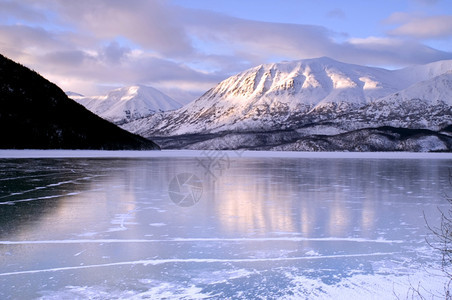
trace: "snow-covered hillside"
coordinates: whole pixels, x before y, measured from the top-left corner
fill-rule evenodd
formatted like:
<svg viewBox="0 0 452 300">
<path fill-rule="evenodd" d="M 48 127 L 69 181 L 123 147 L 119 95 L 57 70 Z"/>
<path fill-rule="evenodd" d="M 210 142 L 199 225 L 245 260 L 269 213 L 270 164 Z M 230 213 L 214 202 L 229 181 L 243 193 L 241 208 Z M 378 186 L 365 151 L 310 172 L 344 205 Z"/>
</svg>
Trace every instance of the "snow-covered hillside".
<svg viewBox="0 0 452 300">
<path fill-rule="evenodd" d="M 438 76 L 418 82 L 412 85 L 407 88 L 382 98 L 377 101 L 382 102 L 402 103 L 406 101 L 415 100 L 421 100 L 431 105 L 436 105 L 442 103 L 452 107 L 452 68 Z"/>
<path fill-rule="evenodd" d="M 103 118 L 119 125 L 141 118 L 147 117 L 157 112 L 161 112 L 165 111 L 174 110 L 183 106 L 173 99 L 154 88 L 142 85 L 135 85 L 116 89 L 103 96 L 85 97 L 81 95 L 71 92 L 68 96 Z"/>
<path fill-rule="evenodd" d="M 146 137 L 173 136 L 191 134 L 214 134 L 219 135 L 230 132 L 268 132 L 282 130 L 295 130 L 301 136 L 316 134 L 332 135 L 369 127 L 390 126 L 401 128 L 440 130 L 452 123 L 451 104 L 452 84 L 451 80 L 452 60 L 405 68 L 400 70 L 392 70 L 341 63 L 331 59 L 321 58 L 262 65 L 242 72 L 223 81 L 195 101 L 175 111 L 156 114 L 124 125 L 123 128 Z"/>
</svg>

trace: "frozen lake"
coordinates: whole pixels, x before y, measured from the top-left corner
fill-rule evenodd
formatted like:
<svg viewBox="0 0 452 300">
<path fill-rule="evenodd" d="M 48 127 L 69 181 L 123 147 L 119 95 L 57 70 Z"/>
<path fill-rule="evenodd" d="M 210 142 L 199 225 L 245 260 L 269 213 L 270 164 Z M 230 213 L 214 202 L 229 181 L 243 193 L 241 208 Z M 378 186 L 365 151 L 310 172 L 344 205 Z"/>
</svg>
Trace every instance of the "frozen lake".
<svg viewBox="0 0 452 300">
<path fill-rule="evenodd" d="M 162 152 L 127 158 L 107 151 L 103 155 L 84 153 L 78 158 L 37 158 L 45 156 L 60 156 L 43 152 L 16 152 L 8 158 L 0 158 L 0 299 L 73 299 L 77 298 L 188 299 L 198 298 L 269 299 L 378 299 L 411 298 L 413 286 L 429 299 L 444 292 L 445 279 L 440 270 L 441 256 L 424 241 L 430 235 L 425 219 L 433 226 L 438 225 L 441 210 L 449 209 L 443 194 L 452 192 L 449 182 L 449 170 L 452 166 L 452 155 L 433 155 L 393 154 L 402 159 L 392 159 L 391 155 L 371 154 L 254 154 L 238 152 Z"/>
</svg>

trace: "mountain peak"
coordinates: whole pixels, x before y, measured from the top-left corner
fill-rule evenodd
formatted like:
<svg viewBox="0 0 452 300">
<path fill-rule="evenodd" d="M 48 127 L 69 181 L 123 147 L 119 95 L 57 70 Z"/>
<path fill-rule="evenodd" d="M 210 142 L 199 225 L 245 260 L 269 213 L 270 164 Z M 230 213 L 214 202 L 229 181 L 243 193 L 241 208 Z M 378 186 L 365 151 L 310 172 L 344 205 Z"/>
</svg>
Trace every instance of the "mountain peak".
<svg viewBox="0 0 452 300">
<path fill-rule="evenodd" d="M 306 59 L 299 60 L 299 61 L 304 62 L 318 62 L 330 64 L 341 63 L 343 62 L 338 61 L 327 56 L 323 56 L 321 57 Z"/>
<path fill-rule="evenodd" d="M 202 102 L 209 101 L 213 104 L 220 101 L 224 107 L 240 102 L 245 109 L 250 109 L 257 103 L 278 103 L 292 108 L 302 106 L 311 106 L 322 105 L 326 103 L 346 103 L 350 105 L 360 105 L 369 103 L 375 100 L 406 88 L 417 82 L 430 79 L 452 69 L 452 60 L 439 62 L 397 70 L 389 70 L 340 62 L 328 57 L 320 57 L 293 61 L 265 64 L 246 70 L 223 81 L 198 100 Z"/>
<path fill-rule="evenodd" d="M 428 128 L 437 130 L 451 122 L 452 116 L 444 109 L 450 106 L 451 76 L 443 73 L 452 70 L 452 62 L 445 61 L 398 70 L 393 70 L 343 63 L 327 57 L 260 65 L 232 76 L 221 82 L 198 99 L 178 110 L 161 115 L 127 127 L 146 136 L 151 136 L 225 132 L 240 132 L 297 129 L 319 122 L 337 123 L 340 118 L 343 122 L 329 132 L 339 133 L 346 129 L 358 129 L 371 124 L 376 126 L 389 125 L 397 127 Z"/>
<path fill-rule="evenodd" d="M 328 57 L 317 58 L 278 63 L 264 64 L 240 73 L 225 80 L 207 94 L 208 99 L 229 99 L 235 101 L 247 102 L 251 104 L 257 101 L 272 101 L 276 99 L 290 106 L 305 105 L 316 105 L 322 102 L 331 102 L 366 103 L 401 88 L 391 77 L 391 72 L 383 69 L 348 64 L 339 62 Z"/>
<path fill-rule="evenodd" d="M 152 87 L 140 84 L 137 84 L 115 89 L 102 96 L 86 97 L 73 99 L 75 100 L 90 110 L 104 118 L 112 122 L 120 125 L 131 121 L 137 119 L 143 118 L 158 112 L 173 110 L 181 107 L 181 104 L 160 91 Z"/>
</svg>

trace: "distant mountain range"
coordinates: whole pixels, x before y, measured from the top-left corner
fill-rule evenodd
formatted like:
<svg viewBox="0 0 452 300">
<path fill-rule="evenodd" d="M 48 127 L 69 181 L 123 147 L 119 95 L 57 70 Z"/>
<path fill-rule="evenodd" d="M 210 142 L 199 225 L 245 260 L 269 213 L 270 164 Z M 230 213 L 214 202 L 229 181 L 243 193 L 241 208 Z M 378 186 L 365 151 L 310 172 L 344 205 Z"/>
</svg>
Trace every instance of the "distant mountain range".
<svg viewBox="0 0 452 300">
<path fill-rule="evenodd" d="M 65 93 L 72 99 L 81 104 L 94 113 L 111 122 L 120 125 L 149 116 L 157 112 L 161 112 L 170 110 L 174 110 L 182 106 L 180 103 L 154 88 L 142 85 L 134 85 L 113 90 L 102 96 L 87 97 L 73 92 Z"/>
<path fill-rule="evenodd" d="M 452 145 L 452 60 L 443 61 L 396 70 L 389 70 L 343 63 L 324 57 L 320 58 L 261 65 L 238 74 L 223 81 L 196 100 L 174 111 L 155 113 L 147 117 L 123 124 L 123 128 L 146 137 L 153 137 L 162 147 L 200 149 L 245 149 L 334 151 L 452 151 Z"/>
<path fill-rule="evenodd" d="M 0 148 L 81 149 L 159 149 L 151 139 L 164 148 L 209 149 L 239 149 L 293 151 L 452 151 L 452 60 L 443 61 L 396 70 L 389 70 L 343 63 L 325 57 L 321 58 L 261 65 L 233 76 L 221 82 L 198 99 L 184 106 L 153 88 L 141 85 L 135 85 L 114 90 L 103 96 L 88 97 L 72 92 L 65 94 L 55 85 L 28 69 L 0 55 L 0 128 L 8 130 L 0 130 Z M 83 107 L 84 106 L 106 120 L 100 118 Z M 121 129 L 111 123 L 116 123 L 128 131 Z"/>
<path fill-rule="evenodd" d="M 45 79 L 35 72 L 1 55 L 0 57 L 0 148 L 5 149 L 93 149 L 116 150 L 157 150 L 159 146 L 147 139 L 130 133 L 109 122 L 102 119 L 67 97 L 65 93 L 54 84 Z"/>
</svg>

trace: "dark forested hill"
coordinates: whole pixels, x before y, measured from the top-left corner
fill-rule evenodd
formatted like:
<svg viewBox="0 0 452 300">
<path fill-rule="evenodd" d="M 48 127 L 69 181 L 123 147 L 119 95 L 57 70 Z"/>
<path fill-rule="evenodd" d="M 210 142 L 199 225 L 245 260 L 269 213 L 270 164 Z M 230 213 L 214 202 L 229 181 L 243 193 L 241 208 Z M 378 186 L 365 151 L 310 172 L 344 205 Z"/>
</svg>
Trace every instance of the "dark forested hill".
<svg viewBox="0 0 452 300">
<path fill-rule="evenodd" d="M 93 149 L 116 150 L 155 150 L 159 149 L 158 145 L 149 140 L 133 134 L 121 129 L 115 125 L 104 120 L 87 110 L 83 106 L 68 98 L 62 90 L 35 72 L 5 57 L 0 54 L 0 148 L 7 149 Z"/>
</svg>

